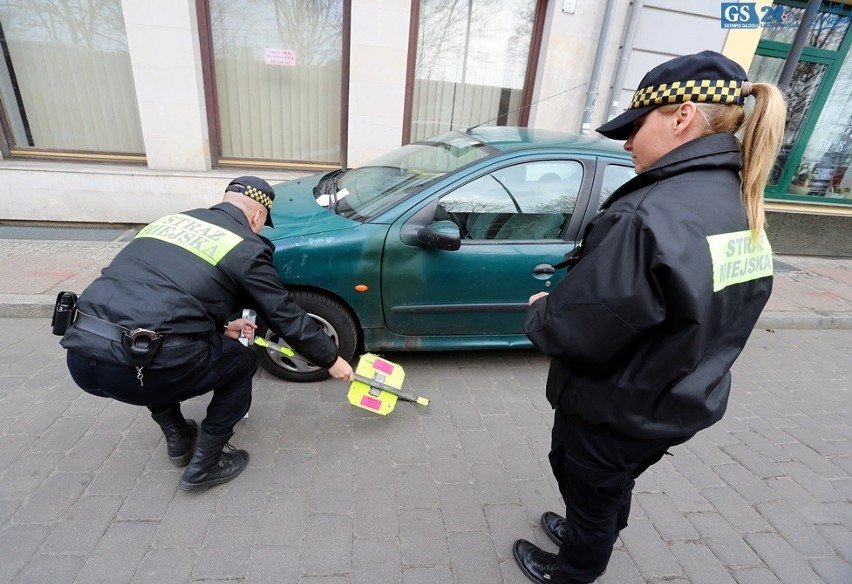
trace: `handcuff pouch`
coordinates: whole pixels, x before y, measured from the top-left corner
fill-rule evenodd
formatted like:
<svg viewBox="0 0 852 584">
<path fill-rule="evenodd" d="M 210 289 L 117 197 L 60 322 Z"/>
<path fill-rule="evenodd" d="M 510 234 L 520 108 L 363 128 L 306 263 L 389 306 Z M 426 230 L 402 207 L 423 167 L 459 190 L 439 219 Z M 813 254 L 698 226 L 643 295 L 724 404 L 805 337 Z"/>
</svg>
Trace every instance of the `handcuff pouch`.
<svg viewBox="0 0 852 584">
<path fill-rule="evenodd" d="M 130 331 L 126 331 L 122 333 L 122 347 L 132 366 L 137 367 L 145 367 L 151 364 L 151 363 L 161 349 L 163 342 L 163 336 L 153 331 L 140 328 Z"/>
</svg>

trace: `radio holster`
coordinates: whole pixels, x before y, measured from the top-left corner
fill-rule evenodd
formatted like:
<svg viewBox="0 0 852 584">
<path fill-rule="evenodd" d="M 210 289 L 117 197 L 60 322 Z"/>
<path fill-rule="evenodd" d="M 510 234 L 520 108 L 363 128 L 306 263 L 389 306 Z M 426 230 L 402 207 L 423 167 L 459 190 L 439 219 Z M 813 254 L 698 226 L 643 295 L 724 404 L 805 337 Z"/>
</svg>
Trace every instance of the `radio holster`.
<svg viewBox="0 0 852 584">
<path fill-rule="evenodd" d="M 62 291 L 57 296 L 52 317 L 51 325 L 53 334 L 59 336 L 63 336 L 68 328 L 75 320 L 77 309 L 77 296 L 74 292 L 66 291 Z"/>
</svg>

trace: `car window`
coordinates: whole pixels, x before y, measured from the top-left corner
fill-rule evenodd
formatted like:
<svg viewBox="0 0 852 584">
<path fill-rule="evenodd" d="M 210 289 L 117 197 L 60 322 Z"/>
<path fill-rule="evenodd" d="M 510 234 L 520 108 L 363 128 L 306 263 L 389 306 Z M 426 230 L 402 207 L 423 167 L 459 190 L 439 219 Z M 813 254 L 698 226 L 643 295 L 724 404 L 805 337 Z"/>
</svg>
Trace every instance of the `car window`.
<svg viewBox="0 0 852 584">
<path fill-rule="evenodd" d="M 442 198 L 437 208 L 435 220 L 450 220 L 457 224 L 464 240 L 524 240 L 529 241 L 557 239 L 567 226 L 574 211 L 583 176 L 583 166 L 577 161 L 546 161 L 521 164 L 505 167 L 471 181 Z"/>
<path fill-rule="evenodd" d="M 637 175 L 632 167 L 616 164 L 609 164 L 604 169 L 602 186 L 600 194 L 600 198 L 598 204 L 598 209 L 614 191 L 629 180 Z"/>
</svg>

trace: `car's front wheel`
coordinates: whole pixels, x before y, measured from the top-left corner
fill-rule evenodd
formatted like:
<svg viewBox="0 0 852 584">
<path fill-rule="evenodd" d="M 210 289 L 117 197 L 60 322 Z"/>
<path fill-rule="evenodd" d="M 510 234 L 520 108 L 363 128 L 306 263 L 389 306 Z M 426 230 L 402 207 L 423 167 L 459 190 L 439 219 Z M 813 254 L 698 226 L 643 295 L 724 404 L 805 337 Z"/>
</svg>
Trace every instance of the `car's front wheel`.
<svg viewBox="0 0 852 584">
<path fill-rule="evenodd" d="M 298 305 L 310 315 L 338 347 L 339 356 L 348 361 L 352 359 L 356 351 L 358 340 L 357 326 L 354 319 L 346 307 L 336 300 L 327 296 L 313 292 L 296 290 L 291 293 Z M 290 357 L 280 352 L 258 347 L 260 365 L 271 374 L 283 380 L 298 382 L 309 382 L 322 380 L 329 377 L 328 370 L 312 364 L 298 354 Z M 287 346 L 286 342 L 267 327 L 265 323 L 260 323 L 255 333 L 272 342 Z"/>
</svg>

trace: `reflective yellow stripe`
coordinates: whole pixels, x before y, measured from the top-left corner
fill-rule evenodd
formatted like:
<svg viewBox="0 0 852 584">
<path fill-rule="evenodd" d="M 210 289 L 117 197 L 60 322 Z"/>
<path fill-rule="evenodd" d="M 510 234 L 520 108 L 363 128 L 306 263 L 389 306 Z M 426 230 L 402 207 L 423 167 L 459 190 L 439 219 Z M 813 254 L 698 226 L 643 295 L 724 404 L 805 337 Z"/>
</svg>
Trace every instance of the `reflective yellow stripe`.
<svg viewBox="0 0 852 584">
<path fill-rule="evenodd" d="M 184 214 L 175 214 L 166 216 L 147 225 L 137 234 L 135 238 L 146 237 L 157 239 L 177 246 L 190 252 L 214 266 L 220 261 L 239 243 L 244 240 L 241 236 L 214 224 L 202 221 Z"/>
<path fill-rule="evenodd" d="M 752 238 L 751 231 L 744 231 L 707 236 L 713 267 L 713 289 L 715 293 L 728 286 L 773 275 L 772 250 L 765 232 L 761 232 L 759 240 L 755 242 Z"/>
</svg>

